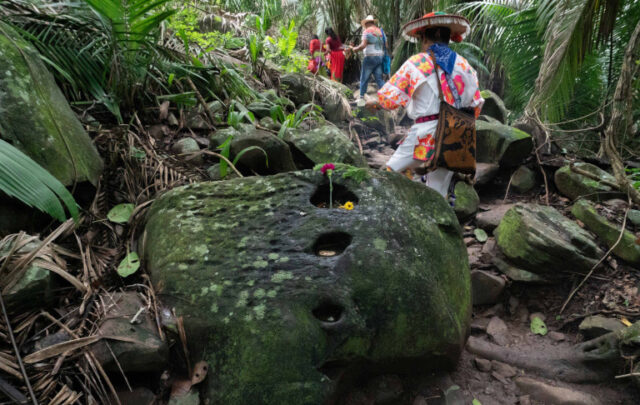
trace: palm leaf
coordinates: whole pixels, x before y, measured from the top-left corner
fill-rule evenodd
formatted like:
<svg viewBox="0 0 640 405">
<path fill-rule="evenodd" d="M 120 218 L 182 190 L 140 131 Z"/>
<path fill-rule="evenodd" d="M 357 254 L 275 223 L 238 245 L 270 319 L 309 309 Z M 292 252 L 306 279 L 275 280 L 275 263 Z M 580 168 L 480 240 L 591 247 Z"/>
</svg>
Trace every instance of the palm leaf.
<svg viewBox="0 0 640 405">
<path fill-rule="evenodd" d="M 53 176 L 29 157 L 9 143 L 0 139 L 0 190 L 10 196 L 18 199 L 27 205 L 38 209 L 48 214 L 59 221 L 63 221 L 67 218 L 61 202 L 62 201 L 73 218 L 77 220 L 78 216 L 78 209 L 73 197 L 65 187 Z"/>
</svg>

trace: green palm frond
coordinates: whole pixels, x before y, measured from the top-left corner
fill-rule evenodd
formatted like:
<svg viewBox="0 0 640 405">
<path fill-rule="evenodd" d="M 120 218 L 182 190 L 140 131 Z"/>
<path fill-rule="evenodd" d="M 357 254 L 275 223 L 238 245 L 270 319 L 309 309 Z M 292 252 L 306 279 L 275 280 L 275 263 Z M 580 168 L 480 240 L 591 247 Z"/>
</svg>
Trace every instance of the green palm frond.
<svg viewBox="0 0 640 405">
<path fill-rule="evenodd" d="M 16 198 L 29 206 L 34 207 L 60 221 L 65 221 L 66 215 L 62 202 L 66 207 L 68 211 L 74 219 L 78 219 L 78 209 L 73 197 L 65 187 L 53 176 L 29 157 L 9 143 L 0 139 L 0 190 L 10 196 Z"/>
</svg>

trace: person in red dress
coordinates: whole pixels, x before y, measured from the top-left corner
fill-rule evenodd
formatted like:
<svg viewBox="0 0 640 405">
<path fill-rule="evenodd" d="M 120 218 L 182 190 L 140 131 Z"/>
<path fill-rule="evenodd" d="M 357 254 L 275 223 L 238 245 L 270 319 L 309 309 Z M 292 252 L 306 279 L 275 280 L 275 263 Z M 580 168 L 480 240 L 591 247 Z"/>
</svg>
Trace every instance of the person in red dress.
<svg viewBox="0 0 640 405">
<path fill-rule="evenodd" d="M 324 31 L 327 35 L 326 43 L 330 57 L 330 63 L 331 79 L 341 82 L 343 77 L 343 73 L 345 58 L 343 50 L 343 44 L 338 36 L 330 26 Z"/>
<path fill-rule="evenodd" d="M 310 42 L 309 49 L 311 58 L 308 64 L 308 70 L 315 75 L 322 64 L 322 48 L 321 43 L 317 35 L 313 35 L 312 39 Z"/>
</svg>

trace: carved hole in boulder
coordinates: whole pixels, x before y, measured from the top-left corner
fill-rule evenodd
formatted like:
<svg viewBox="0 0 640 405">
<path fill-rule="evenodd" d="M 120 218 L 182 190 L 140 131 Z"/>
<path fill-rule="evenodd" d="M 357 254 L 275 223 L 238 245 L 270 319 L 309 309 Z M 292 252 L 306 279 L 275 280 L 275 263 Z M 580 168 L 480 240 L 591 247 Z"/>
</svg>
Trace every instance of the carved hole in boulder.
<svg viewBox="0 0 640 405">
<path fill-rule="evenodd" d="M 344 232 L 333 232 L 320 235 L 313 245 L 312 249 L 316 256 L 331 257 L 339 255 L 351 244 L 352 236 Z"/>
<path fill-rule="evenodd" d="M 355 205 L 359 202 L 359 198 L 345 186 L 334 183 L 332 196 L 333 202 L 333 207 L 337 208 L 341 205 L 343 205 L 347 202 L 351 202 Z M 318 187 L 311 197 L 310 202 L 314 205 L 321 208 L 329 208 L 330 190 L 330 185 L 327 183 L 319 186 Z"/>
<path fill-rule="evenodd" d="M 332 380 L 338 380 L 343 374 L 350 364 L 344 361 L 335 360 L 331 360 L 322 364 L 318 369 L 322 373 Z"/>
<path fill-rule="evenodd" d="M 342 305 L 337 304 L 327 301 L 322 301 L 317 307 L 312 310 L 314 317 L 320 321 L 327 324 L 333 324 L 337 323 L 341 320 L 343 315 L 344 309 Z"/>
</svg>

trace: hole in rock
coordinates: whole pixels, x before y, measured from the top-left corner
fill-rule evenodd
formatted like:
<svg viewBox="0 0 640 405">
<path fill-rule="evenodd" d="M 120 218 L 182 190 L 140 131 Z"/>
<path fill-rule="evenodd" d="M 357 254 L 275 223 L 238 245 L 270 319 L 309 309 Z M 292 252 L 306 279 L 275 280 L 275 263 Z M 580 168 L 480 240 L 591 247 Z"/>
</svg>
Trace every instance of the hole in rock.
<svg viewBox="0 0 640 405">
<path fill-rule="evenodd" d="M 350 365 L 344 361 L 331 360 L 322 364 L 318 369 L 322 373 L 332 380 L 338 380 L 342 375 L 348 367 Z"/>
<path fill-rule="evenodd" d="M 324 323 L 336 323 L 340 321 L 343 315 L 344 309 L 341 305 L 329 302 L 323 302 L 312 310 L 314 317 Z"/>
<path fill-rule="evenodd" d="M 352 202 L 355 206 L 359 200 L 357 196 L 346 187 L 342 185 L 334 183 L 332 195 L 333 203 L 333 208 L 337 208 L 341 205 L 343 205 L 348 202 Z M 311 197 L 310 202 L 314 205 L 321 208 L 329 208 L 330 190 L 329 184 L 328 183 L 319 186 Z"/>
<path fill-rule="evenodd" d="M 331 257 L 336 256 L 344 252 L 345 249 L 351 244 L 352 236 L 343 232 L 333 232 L 331 233 L 323 234 L 316 240 L 312 248 L 314 253 L 316 256 Z"/>
</svg>

